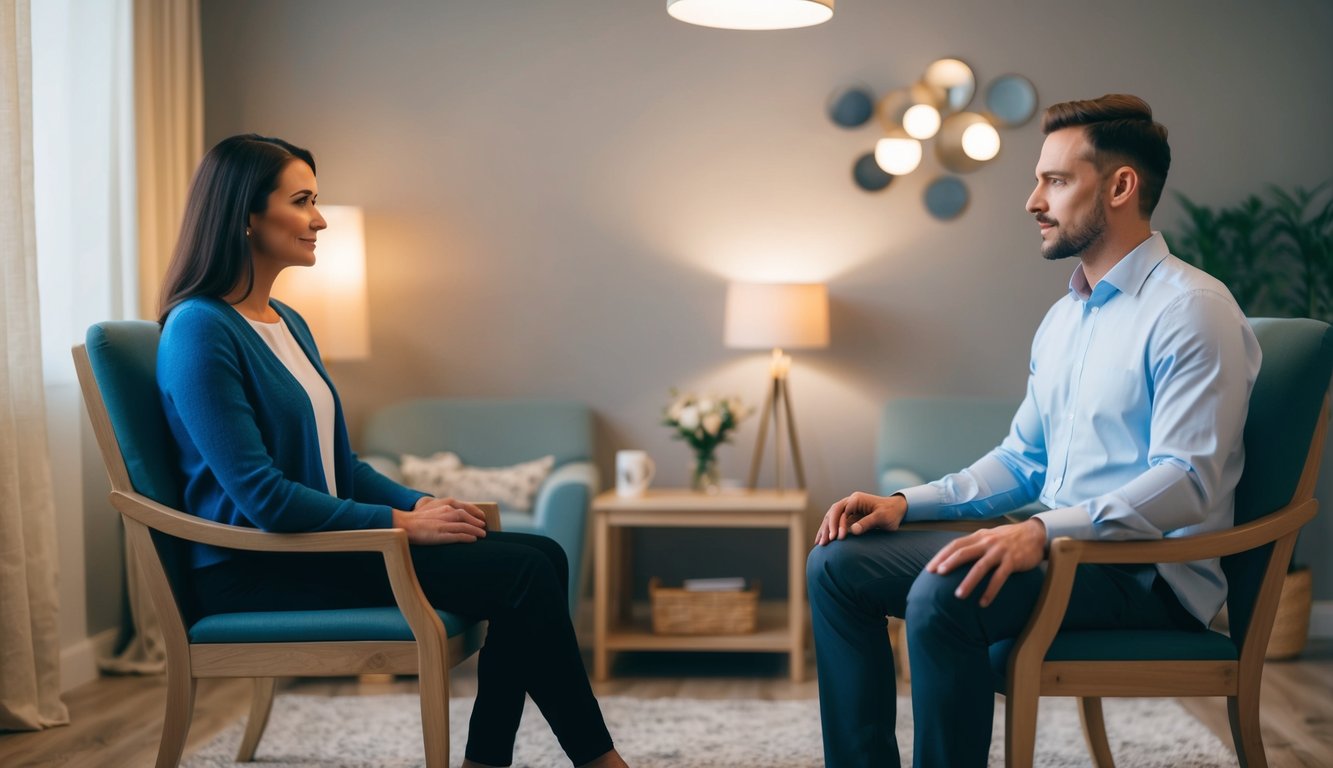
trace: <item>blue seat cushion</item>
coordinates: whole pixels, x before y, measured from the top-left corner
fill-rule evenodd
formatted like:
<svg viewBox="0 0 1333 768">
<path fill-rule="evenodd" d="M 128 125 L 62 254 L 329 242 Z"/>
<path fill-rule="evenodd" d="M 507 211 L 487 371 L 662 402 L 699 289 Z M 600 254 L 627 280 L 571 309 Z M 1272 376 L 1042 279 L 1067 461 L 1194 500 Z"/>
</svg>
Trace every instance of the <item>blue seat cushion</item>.
<svg viewBox="0 0 1333 768">
<path fill-rule="evenodd" d="M 1063 631 L 1057 634 L 1045 656 L 1045 661 L 1164 661 L 1237 660 L 1237 647 L 1229 637 L 1212 631 L 1142 630 L 1115 630 Z M 1007 673 L 1007 663 L 1016 639 L 1008 639 L 992 644 L 989 649 L 992 673 L 1001 693 Z"/>
<path fill-rule="evenodd" d="M 415 637 L 398 607 L 370 607 L 350 609 L 227 613 L 211 615 L 197 621 L 188 630 L 190 643 L 220 643 L 371 641 L 412 641 Z M 449 637 L 454 637 L 475 626 L 478 622 L 445 612 L 437 611 Z"/>
</svg>

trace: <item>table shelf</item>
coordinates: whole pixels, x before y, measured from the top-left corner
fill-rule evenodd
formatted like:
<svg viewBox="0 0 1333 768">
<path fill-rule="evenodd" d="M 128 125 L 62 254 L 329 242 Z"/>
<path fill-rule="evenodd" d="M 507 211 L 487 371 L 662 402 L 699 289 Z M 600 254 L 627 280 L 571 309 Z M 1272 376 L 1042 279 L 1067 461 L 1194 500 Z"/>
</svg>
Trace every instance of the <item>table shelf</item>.
<svg viewBox="0 0 1333 768">
<path fill-rule="evenodd" d="M 758 610 L 756 631 L 751 633 L 698 635 L 660 634 L 652 631 L 649 604 L 635 604 L 632 609 L 632 622 L 615 625 L 609 628 L 606 637 L 607 650 L 624 651 L 630 650 L 669 651 L 680 650 L 721 651 L 790 652 L 791 638 L 788 623 L 788 604 L 784 601 L 761 601 Z"/>
<path fill-rule="evenodd" d="M 808 498 L 804 491 L 738 490 L 711 495 L 671 489 L 653 489 L 639 497 L 619 497 L 612 490 L 601 494 L 592 503 L 594 524 L 594 678 L 600 681 L 609 678 L 611 653 L 621 651 L 704 651 L 775 652 L 789 654 L 791 680 L 803 680 L 807 614 L 804 585 L 804 562 L 810 543 L 804 535 Z M 628 605 L 628 545 L 623 534 L 629 529 L 656 527 L 701 529 L 738 528 L 766 528 L 787 530 L 788 578 L 788 599 L 760 601 L 756 632 L 743 634 L 683 635 L 653 633 L 647 604 Z"/>
</svg>

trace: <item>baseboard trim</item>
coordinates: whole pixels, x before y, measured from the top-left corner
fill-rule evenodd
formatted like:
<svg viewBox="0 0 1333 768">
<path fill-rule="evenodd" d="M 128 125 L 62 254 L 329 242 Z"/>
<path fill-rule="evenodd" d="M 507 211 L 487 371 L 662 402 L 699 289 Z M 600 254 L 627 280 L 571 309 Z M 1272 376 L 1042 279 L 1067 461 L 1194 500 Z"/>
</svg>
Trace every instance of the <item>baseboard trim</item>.
<svg viewBox="0 0 1333 768">
<path fill-rule="evenodd" d="M 62 650 L 61 655 L 61 685 L 62 693 L 97 679 L 99 675 L 97 659 L 108 657 L 113 653 L 120 629 L 112 627 L 76 643 Z"/>
<path fill-rule="evenodd" d="M 1333 638 L 1333 600 L 1321 600 L 1312 602 L 1311 619 L 1309 637 L 1325 639 Z"/>
</svg>

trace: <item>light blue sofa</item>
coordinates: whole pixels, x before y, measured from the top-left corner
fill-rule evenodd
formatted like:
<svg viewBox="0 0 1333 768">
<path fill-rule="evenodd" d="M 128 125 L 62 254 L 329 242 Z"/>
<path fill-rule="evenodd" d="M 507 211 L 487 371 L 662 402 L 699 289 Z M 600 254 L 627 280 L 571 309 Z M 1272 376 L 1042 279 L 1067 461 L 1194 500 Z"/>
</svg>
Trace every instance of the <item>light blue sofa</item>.
<svg viewBox="0 0 1333 768">
<path fill-rule="evenodd" d="M 570 570 L 569 607 L 574 615 L 582 585 L 590 503 L 599 488 L 599 477 L 593 462 L 593 430 L 591 410 L 581 403 L 555 400 L 434 398 L 411 400 L 381 409 L 370 416 L 361 437 L 361 458 L 385 474 L 401 481 L 397 462 L 404 453 L 425 457 L 441 451 L 454 451 L 466 465 L 482 467 L 507 466 L 553 454 L 556 467 L 539 490 L 528 513 L 501 507 L 502 530 L 543 534 L 557 541 L 568 555 Z"/>
<path fill-rule="evenodd" d="M 880 494 L 886 495 L 910 486 L 935 480 L 946 474 L 965 468 L 998 445 L 1008 433 L 1010 425 L 1020 403 L 1019 398 L 941 397 L 896 398 L 887 402 L 882 411 L 877 445 L 876 474 Z M 1021 518 L 1046 508 L 1035 502 L 1009 514 L 1010 518 Z"/>
</svg>

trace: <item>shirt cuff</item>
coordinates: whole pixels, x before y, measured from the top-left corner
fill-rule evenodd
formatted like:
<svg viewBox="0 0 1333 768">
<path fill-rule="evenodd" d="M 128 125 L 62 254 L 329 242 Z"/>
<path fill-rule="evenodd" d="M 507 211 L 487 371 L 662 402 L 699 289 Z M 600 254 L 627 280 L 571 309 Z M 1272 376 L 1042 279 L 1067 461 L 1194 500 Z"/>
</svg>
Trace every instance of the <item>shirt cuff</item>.
<svg viewBox="0 0 1333 768">
<path fill-rule="evenodd" d="M 895 492 L 905 497 L 907 504 L 907 511 L 904 518 L 905 521 L 912 521 L 933 520 L 940 506 L 940 492 L 934 485 L 925 484 L 902 489 Z"/>
<path fill-rule="evenodd" d="M 1053 509 L 1037 513 L 1032 516 L 1042 521 L 1045 527 L 1048 544 L 1055 539 L 1061 537 L 1069 537 L 1074 539 L 1089 540 L 1096 538 L 1095 530 L 1087 510 L 1080 506 Z"/>
</svg>

